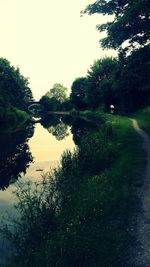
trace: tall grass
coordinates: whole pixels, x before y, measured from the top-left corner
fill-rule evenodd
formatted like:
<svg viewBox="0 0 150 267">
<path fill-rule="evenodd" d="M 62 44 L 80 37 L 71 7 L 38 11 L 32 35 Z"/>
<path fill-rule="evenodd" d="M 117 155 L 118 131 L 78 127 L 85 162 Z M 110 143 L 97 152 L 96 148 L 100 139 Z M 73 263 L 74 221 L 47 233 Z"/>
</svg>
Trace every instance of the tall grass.
<svg viewBox="0 0 150 267">
<path fill-rule="evenodd" d="M 44 177 L 42 184 L 38 185 L 33 189 L 33 186 L 21 187 L 17 190 L 19 202 L 17 207 L 20 213 L 20 220 L 15 223 L 15 233 L 11 237 L 17 248 L 18 254 L 12 261 L 10 266 L 31 267 L 89 267 L 113 267 L 128 266 L 125 262 L 129 252 L 128 249 L 131 236 L 129 232 L 130 216 L 133 207 L 137 201 L 135 191 L 136 186 L 142 185 L 141 174 L 144 165 L 143 152 L 141 151 L 140 140 L 132 128 L 130 121 L 124 118 L 109 116 L 107 121 L 103 125 L 100 130 L 87 134 L 82 141 L 78 149 L 73 153 L 67 151 L 63 154 L 59 168 L 55 169 Z"/>
</svg>

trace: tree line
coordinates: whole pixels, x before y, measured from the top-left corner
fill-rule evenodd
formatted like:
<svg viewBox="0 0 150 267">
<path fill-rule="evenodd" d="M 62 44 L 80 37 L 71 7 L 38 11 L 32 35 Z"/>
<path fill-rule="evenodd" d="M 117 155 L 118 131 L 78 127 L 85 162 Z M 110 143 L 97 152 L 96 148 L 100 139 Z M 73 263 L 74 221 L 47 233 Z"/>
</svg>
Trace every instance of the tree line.
<svg viewBox="0 0 150 267">
<path fill-rule="evenodd" d="M 113 20 L 106 23 L 101 24 L 97 26 L 98 31 L 107 33 L 106 37 L 101 39 L 100 43 L 103 49 L 113 49 L 117 50 L 118 54 L 117 58 L 109 57 L 101 58 L 93 63 L 89 68 L 86 77 L 78 77 L 72 83 L 70 96 L 67 96 L 67 88 L 61 84 L 57 83 L 45 95 L 41 97 L 40 102 L 44 107 L 46 111 L 61 111 L 74 109 L 81 110 L 102 108 L 105 111 L 109 111 L 112 103 L 115 107 L 116 111 L 124 113 L 132 112 L 150 104 L 150 74 L 150 64 L 149 60 L 150 56 L 150 45 L 149 41 L 150 33 L 150 24 L 149 20 L 150 2 L 147 0 L 130 0 L 126 1 L 122 0 L 100 0 L 87 6 L 85 10 L 80 13 L 92 15 L 96 13 L 111 16 L 113 15 Z M 8 116 L 15 108 L 27 111 L 28 103 L 33 101 L 32 91 L 29 87 L 28 79 L 22 76 L 18 68 L 13 67 L 7 59 L 0 58 L 0 121 L 6 120 Z"/>
<path fill-rule="evenodd" d="M 45 105 L 47 109 L 55 110 L 60 109 L 69 109 L 74 108 L 79 110 L 103 108 L 107 112 L 111 104 L 113 104 L 119 112 L 132 112 L 145 106 L 150 104 L 150 78 L 149 74 L 150 70 L 150 64 L 149 60 L 150 56 L 150 48 L 149 44 L 150 30 L 149 16 L 150 4 L 148 0 L 130 0 L 126 1 L 122 0 L 118 0 L 101 1 L 101 0 L 87 6 L 85 10 L 80 13 L 92 15 L 96 13 L 110 16 L 114 16 L 113 21 L 98 25 L 97 28 L 100 32 L 106 32 L 107 36 L 101 39 L 100 43 L 103 49 L 113 49 L 117 50 L 118 54 L 117 58 L 109 57 L 101 58 L 93 63 L 89 69 L 86 77 L 80 77 L 74 80 L 72 84 L 70 97 L 67 99 L 66 95 L 61 99 L 54 94 L 54 90 L 66 93 L 66 89 L 63 85 L 55 84 L 53 88 L 46 95 L 41 98 L 41 103 Z"/>
</svg>

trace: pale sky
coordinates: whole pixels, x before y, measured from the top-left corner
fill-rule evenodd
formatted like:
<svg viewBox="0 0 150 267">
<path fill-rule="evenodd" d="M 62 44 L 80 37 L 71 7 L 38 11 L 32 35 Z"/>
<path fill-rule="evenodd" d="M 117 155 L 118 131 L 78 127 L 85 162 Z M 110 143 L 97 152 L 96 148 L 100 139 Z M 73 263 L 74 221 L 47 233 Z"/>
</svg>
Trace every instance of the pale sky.
<svg viewBox="0 0 150 267">
<path fill-rule="evenodd" d="M 100 15 L 88 16 L 89 15 L 80 16 L 80 11 L 84 9 L 87 4 L 95 2 L 92 0 L 0 0 L 0 8 L 1 12 L 0 17 L 0 56 L 9 60 L 14 67 L 19 66 L 22 75 L 29 78 L 31 88 L 34 96 L 37 100 L 43 95 L 52 87 L 54 83 L 60 83 L 70 89 L 71 85 L 75 78 L 86 76 L 88 70 L 95 60 L 107 55 L 113 54 L 113 52 L 104 51 L 100 48 L 99 41 L 102 35 L 96 30 L 96 25 L 101 23 L 107 19 Z"/>
</svg>

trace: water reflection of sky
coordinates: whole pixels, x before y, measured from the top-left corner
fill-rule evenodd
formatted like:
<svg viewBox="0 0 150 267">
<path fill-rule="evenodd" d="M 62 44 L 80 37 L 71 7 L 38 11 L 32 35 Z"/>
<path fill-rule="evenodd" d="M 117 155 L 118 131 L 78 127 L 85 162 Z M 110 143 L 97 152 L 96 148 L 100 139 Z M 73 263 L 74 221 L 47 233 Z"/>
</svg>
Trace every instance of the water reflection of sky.
<svg viewBox="0 0 150 267">
<path fill-rule="evenodd" d="M 34 136 L 34 137 L 30 139 L 28 144 L 29 144 L 31 152 L 34 159 L 34 161 L 30 166 L 24 178 L 28 178 L 34 181 L 41 179 L 41 174 L 42 174 L 51 170 L 49 169 L 56 167 L 59 163 L 59 161 L 63 152 L 67 149 L 73 151 L 75 147 L 70 131 L 68 128 L 69 135 L 67 135 L 64 139 L 59 141 L 51 134 L 39 124 L 37 124 L 35 129 Z"/>
<path fill-rule="evenodd" d="M 35 159 L 36 162 L 45 161 L 55 161 L 59 160 L 63 151 L 67 149 L 71 149 L 71 151 L 74 147 L 74 143 L 72 139 L 72 135 L 70 134 L 63 139 L 59 141 L 51 134 L 45 129 L 40 125 L 42 124 L 37 124 L 35 129 L 34 136 L 34 137 L 29 140 L 29 144 L 32 154 Z M 69 134 L 70 132 L 68 128 Z"/>
<path fill-rule="evenodd" d="M 0 190 L 0 221 L 4 214 L 5 217 L 6 211 L 10 214 L 16 216 L 14 205 L 17 201 L 15 196 L 16 195 L 12 193 L 17 190 L 16 183 L 29 181 L 38 182 L 41 180 L 42 174 L 48 172 L 51 168 L 56 167 L 59 163 L 62 154 L 65 150 L 69 150 L 74 151 L 75 145 L 79 145 L 81 140 L 87 132 L 94 125 L 90 125 L 89 122 L 79 119 L 75 119 L 75 118 L 70 121 L 69 119 L 63 120 L 53 117 L 50 121 L 48 120 L 43 121 L 42 125 L 37 123 L 35 126 L 35 130 L 32 124 L 27 124 L 24 128 L 19 131 L 14 133 L 10 133 L 7 135 L 3 134 L 0 139 L 1 149 L 1 155 L 0 159 L 5 159 L 0 161 L 1 162 L 0 169 L 0 177 L 2 178 L 3 186 L 4 191 Z M 13 251 L 10 248 L 11 244 L 9 244 L 8 240 L 3 241 L 3 237 L 0 236 L 0 266 L 2 265 L 2 261 L 5 261 L 8 251 Z M 70 128 L 64 123 L 71 125 L 71 132 Z M 13 181 L 16 177 L 17 182 Z M 26 169 L 26 174 L 23 173 Z M 17 177 L 21 174 L 20 178 Z M 15 169 L 15 175 L 13 174 Z M 4 179 L 5 177 L 9 179 Z M 27 169 L 26 168 L 29 165 Z"/>
<path fill-rule="evenodd" d="M 29 180 L 34 181 L 38 181 L 41 179 L 41 175 L 46 172 L 47 172 L 52 168 L 57 166 L 61 157 L 62 153 L 67 149 L 71 150 L 73 151 L 75 147 L 69 128 L 68 130 L 69 134 L 62 140 L 58 141 L 54 136 L 45 129 L 43 127 L 41 124 L 37 124 L 35 128 L 34 134 L 32 138 L 28 140 L 28 144 L 33 157 L 33 163 L 29 163 L 31 164 L 27 170 L 26 174 L 19 178 L 20 181 L 24 181 Z M 14 204 L 16 200 L 14 194 L 11 193 L 16 190 L 15 189 L 15 184 L 11 184 L 6 190 L 2 191 L 0 191 L 0 211 L 9 210 L 11 210 L 13 205 Z"/>
<path fill-rule="evenodd" d="M 58 141 L 52 134 L 48 132 L 48 130 L 43 128 L 42 124 L 37 124 L 35 128 L 34 134 L 28 142 L 29 147 L 33 157 L 34 158 L 33 163 L 31 163 L 25 175 L 22 174 L 22 177 L 18 179 L 17 183 L 21 181 L 21 182 L 31 180 L 32 182 L 41 180 L 41 175 L 46 172 L 48 172 L 51 168 L 56 167 L 59 162 L 62 153 L 67 149 L 73 150 L 75 146 L 73 141 L 72 136 L 69 130 L 69 134 L 62 140 Z M 0 222 L 4 217 L 8 224 L 7 217 L 8 219 L 7 212 L 12 216 L 17 215 L 15 212 L 14 205 L 17 200 L 13 192 L 17 190 L 15 184 L 10 184 L 4 191 L 0 190 Z M 10 243 L 1 236 L 0 235 L 0 266 L 2 266 L 8 255 L 8 251 L 11 255 L 12 248 Z M 36 171 L 39 169 L 43 171 Z"/>
</svg>

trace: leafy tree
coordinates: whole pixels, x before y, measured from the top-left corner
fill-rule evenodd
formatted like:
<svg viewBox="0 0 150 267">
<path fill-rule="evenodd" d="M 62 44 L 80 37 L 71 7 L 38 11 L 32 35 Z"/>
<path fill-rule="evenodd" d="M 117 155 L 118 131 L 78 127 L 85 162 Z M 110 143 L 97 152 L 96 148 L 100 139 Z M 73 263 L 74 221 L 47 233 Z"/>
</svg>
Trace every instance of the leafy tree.
<svg viewBox="0 0 150 267">
<path fill-rule="evenodd" d="M 70 94 L 71 101 L 74 107 L 81 110 L 85 109 L 87 107 L 86 102 L 86 98 L 88 82 L 87 78 L 83 77 L 79 78 L 77 78 L 73 83 L 71 89 L 71 96 Z"/>
<path fill-rule="evenodd" d="M 28 102 L 33 101 L 33 98 L 32 93 L 28 85 L 28 79 L 24 77 L 20 74 L 19 68 L 15 68 L 11 65 L 9 61 L 3 58 L 0 58 L 0 92 L 1 98 L 2 98 L 10 105 L 25 110 L 26 108 L 27 110 Z"/>
<path fill-rule="evenodd" d="M 67 100 L 61 104 L 61 107 L 63 111 L 68 111 L 72 110 L 73 106 L 72 102 L 70 98 L 67 98 L 69 99 L 65 99 Z"/>
<path fill-rule="evenodd" d="M 42 96 L 41 100 L 40 98 L 40 103 L 43 107 L 44 105 L 45 111 L 55 111 L 60 108 L 57 107 L 61 105 L 60 104 L 54 97 L 50 98 L 46 95 L 44 96 Z"/>
<path fill-rule="evenodd" d="M 149 42 L 150 34 L 150 24 L 149 20 L 150 8 L 150 4 L 149 0 L 99 0 L 94 3 L 87 6 L 83 13 L 93 14 L 98 13 L 105 15 L 114 15 L 114 20 L 110 22 L 104 23 L 97 26 L 97 27 L 100 32 L 107 31 L 107 37 L 103 38 L 100 42 L 103 48 L 122 48 L 123 45 L 129 48 L 134 48 L 138 46 L 142 47 Z"/>
<path fill-rule="evenodd" d="M 123 110 L 129 112 L 133 111 L 150 104 L 150 74 L 149 76 L 150 70 L 150 66 L 149 62 L 150 54 L 150 50 L 148 46 L 145 46 L 145 47 L 138 50 L 133 51 L 131 55 L 126 58 L 120 58 L 120 65 L 118 73 L 117 77 L 116 75 L 115 83 L 117 95 L 119 102 L 118 104 L 121 105 Z"/>
<path fill-rule="evenodd" d="M 67 93 L 66 95 L 67 91 L 67 88 L 62 85 L 63 84 L 56 83 L 50 90 L 50 91 L 46 93 L 46 96 L 50 97 L 48 98 L 53 98 L 60 102 L 61 103 L 63 103 L 67 98 Z"/>
<path fill-rule="evenodd" d="M 115 99 L 115 95 L 113 91 L 113 84 L 115 75 L 118 69 L 118 60 L 110 57 L 108 57 L 98 60 L 93 64 L 88 72 L 88 82 L 87 101 L 88 105 L 92 108 L 96 108 L 101 105 L 105 105 L 105 110 L 108 110 L 110 104 L 114 103 Z"/>
<path fill-rule="evenodd" d="M 8 101 L 3 98 L 1 94 L 0 99 L 0 122 L 3 117 L 4 117 L 5 111 L 7 109 Z"/>
<path fill-rule="evenodd" d="M 48 111 L 52 111 L 63 110 L 65 106 L 68 106 L 67 100 L 68 102 L 67 95 L 67 88 L 62 85 L 57 83 L 58 84 L 54 84 L 54 85 L 50 90 L 50 91 L 45 94 L 45 95 L 41 97 L 40 102 L 45 108 Z"/>
<path fill-rule="evenodd" d="M 97 29 L 101 32 L 106 32 L 107 36 L 100 41 L 103 48 L 111 48 L 118 49 L 119 53 L 119 67 L 113 79 L 107 79 L 108 85 L 105 80 L 104 81 L 107 93 L 106 96 L 111 95 L 110 82 L 112 83 L 113 93 L 118 106 L 125 111 L 133 111 L 141 107 L 150 103 L 149 96 L 149 64 L 150 46 L 149 48 L 150 28 L 149 16 L 150 12 L 150 2 L 147 0 L 99 0 L 94 3 L 89 5 L 83 12 L 91 15 L 97 13 L 110 16 L 112 20 L 97 26 Z M 101 82 L 101 89 L 105 90 Z M 91 96 L 96 97 L 91 94 Z"/>
</svg>

